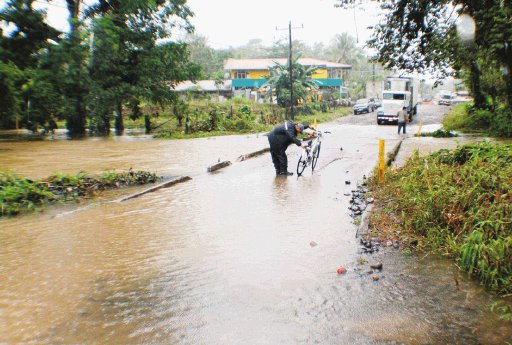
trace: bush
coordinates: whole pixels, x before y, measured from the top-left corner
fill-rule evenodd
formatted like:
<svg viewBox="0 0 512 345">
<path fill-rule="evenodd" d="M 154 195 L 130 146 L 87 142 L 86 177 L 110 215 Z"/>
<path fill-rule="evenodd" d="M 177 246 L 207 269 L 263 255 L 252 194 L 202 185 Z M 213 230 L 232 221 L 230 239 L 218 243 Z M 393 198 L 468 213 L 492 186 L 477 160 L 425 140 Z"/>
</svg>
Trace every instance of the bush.
<svg viewBox="0 0 512 345">
<path fill-rule="evenodd" d="M 433 132 L 421 133 L 421 136 L 424 137 L 432 137 L 439 138 L 452 137 L 456 137 L 459 135 L 448 130 L 445 130 L 441 128 Z"/>
<path fill-rule="evenodd" d="M 32 180 L 18 177 L 12 173 L 0 173 L 0 201 L 1 209 L 0 216 L 15 215 L 25 210 L 31 210 L 45 203 L 56 199 L 55 195 L 42 186 Z"/>
<path fill-rule="evenodd" d="M 512 222 L 510 216 L 512 212 L 512 145 L 494 145 L 485 142 L 461 146 L 454 150 L 441 150 L 423 158 L 417 154 L 410 159 L 404 167 L 395 172 L 386 174 L 387 181 L 375 191 L 377 199 L 387 200 L 385 212 L 401 215 L 405 231 L 421 236 L 420 247 L 453 255 L 458 262 L 460 267 L 476 277 L 489 288 L 503 294 L 512 293 Z"/>
<path fill-rule="evenodd" d="M 492 134 L 499 137 L 512 137 L 512 109 L 508 108 L 499 108 L 491 119 L 491 124 L 490 129 Z"/>
<path fill-rule="evenodd" d="M 477 132 L 482 131 L 486 132 L 490 135 L 500 137 L 512 137 L 512 108 L 500 107 L 494 111 L 487 109 L 476 109 L 469 103 L 467 104 L 461 104 L 454 106 L 444 119 L 443 122 L 443 126 L 448 130 L 456 130 L 464 132 Z"/>
</svg>

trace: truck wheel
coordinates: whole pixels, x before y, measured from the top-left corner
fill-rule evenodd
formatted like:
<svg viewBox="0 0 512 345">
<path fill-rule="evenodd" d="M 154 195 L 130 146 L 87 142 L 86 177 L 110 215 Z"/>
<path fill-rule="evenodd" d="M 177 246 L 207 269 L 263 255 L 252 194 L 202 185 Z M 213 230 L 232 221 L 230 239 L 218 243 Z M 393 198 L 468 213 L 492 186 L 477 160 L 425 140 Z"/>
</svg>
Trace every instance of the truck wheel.
<svg viewBox="0 0 512 345">
<path fill-rule="evenodd" d="M 382 124 L 382 121 L 378 120 L 377 119 L 377 124 L 380 125 Z"/>
</svg>

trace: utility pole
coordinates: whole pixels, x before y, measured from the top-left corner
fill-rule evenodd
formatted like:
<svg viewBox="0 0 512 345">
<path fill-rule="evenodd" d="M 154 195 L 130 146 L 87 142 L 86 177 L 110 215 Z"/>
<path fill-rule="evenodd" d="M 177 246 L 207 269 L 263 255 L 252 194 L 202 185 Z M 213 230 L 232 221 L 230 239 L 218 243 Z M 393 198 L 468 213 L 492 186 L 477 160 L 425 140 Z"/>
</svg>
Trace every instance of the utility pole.
<svg viewBox="0 0 512 345">
<path fill-rule="evenodd" d="M 289 73 L 290 95 L 290 109 L 291 117 L 292 121 L 294 119 L 293 108 L 293 70 L 292 65 L 293 67 L 292 60 L 292 40 L 291 29 L 292 31 L 291 21 L 289 21 L 288 31 L 289 37 Z M 298 29 L 303 28 L 302 24 L 301 27 L 295 27 L 292 29 Z M 285 30 L 283 29 L 278 29 L 276 26 L 276 30 Z"/>
</svg>

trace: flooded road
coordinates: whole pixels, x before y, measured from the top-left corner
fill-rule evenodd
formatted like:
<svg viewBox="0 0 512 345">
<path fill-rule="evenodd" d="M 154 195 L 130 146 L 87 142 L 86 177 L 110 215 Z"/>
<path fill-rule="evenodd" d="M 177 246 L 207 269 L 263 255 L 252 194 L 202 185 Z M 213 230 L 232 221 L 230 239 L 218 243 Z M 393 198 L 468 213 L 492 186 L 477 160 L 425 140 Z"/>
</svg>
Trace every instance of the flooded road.
<svg viewBox="0 0 512 345">
<path fill-rule="evenodd" d="M 408 257 L 393 251 L 382 251 L 374 255 L 360 254 L 355 226 L 349 215 L 349 194 L 364 174 L 369 175 L 376 163 L 379 138 L 387 139 L 386 148 L 389 152 L 398 141 L 395 127 L 351 124 L 327 124 L 319 128 L 333 132 L 325 135 L 317 172 L 300 177 L 275 177 L 269 154 L 238 163 L 212 174 L 206 173 L 206 167 L 220 160 L 234 160 L 240 156 L 268 146 L 265 136 L 239 136 L 183 141 L 160 141 L 147 138 L 123 138 L 88 140 L 77 142 L 0 143 L 1 152 L 0 165 L 29 177 L 42 177 L 56 171 L 75 173 L 81 170 L 94 173 L 110 169 L 148 169 L 165 176 L 190 175 L 193 180 L 124 202 L 111 202 L 130 192 L 122 190 L 83 204 L 48 209 L 43 212 L 0 221 L 0 344 L 380 344 L 501 344 L 512 338 L 512 330 L 488 312 L 489 296 L 446 261 Z M 358 264 L 360 258 L 385 263 L 378 282 L 373 280 L 366 264 Z M 297 147 L 289 147 L 289 170 L 294 170 L 299 151 Z M 336 275 L 336 269 L 341 266 L 349 268 L 345 275 Z"/>
</svg>

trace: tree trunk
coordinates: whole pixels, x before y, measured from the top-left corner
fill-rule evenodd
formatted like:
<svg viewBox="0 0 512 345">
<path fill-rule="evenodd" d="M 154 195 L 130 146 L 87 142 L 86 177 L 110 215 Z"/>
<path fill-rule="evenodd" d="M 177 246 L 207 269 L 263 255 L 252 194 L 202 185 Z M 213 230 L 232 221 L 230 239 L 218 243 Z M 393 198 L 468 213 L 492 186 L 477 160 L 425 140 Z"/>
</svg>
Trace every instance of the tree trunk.
<svg viewBox="0 0 512 345">
<path fill-rule="evenodd" d="M 115 129 L 116 135 L 122 135 L 124 132 L 124 126 L 122 110 L 122 104 L 120 103 L 118 103 L 117 108 L 115 122 Z"/>
<path fill-rule="evenodd" d="M 110 117 L 106 115 L 101 116 L 101 118 L 102 123 L 99 125 L 98 130 L 99 134 L 104 135 L 109 135 L 110 133 Z"/>
<path fill-rule="evenodd" d="M 510 63 L 505 66 L 507 73 L 505 77 L 506 79 L 506 97 L 507 107 L 512 110 L 512 63 L 511 65 Z M 510 53 L 511 57 L 512 59 L 512 53 L 511 55 Z"/>
<path fill-rule="evenodd" d="M 68 59 L 69 65 L 68 73 L 73 85 L 69 85 L 65 93 L 68 104 L 71 103 L 73 105 L 68 107 L 67 124 L 67 128 L 71 137 L 85 135 L 86 119 L 84 96 L 85 89 L 83 85 L 83 61 L 81 51 L 81 40 L 79 34 L 80 24 L 79 20 L 80 6 L 80 0 L 66 0 L 68 10 L 70 17 L 69 50 L 70 54 Z"/>
<path fill-rule="evenodd" d="M 482 109 L 486 107 L 487 104 L 484 94 L 482 93 L 480 79 L 481 73 L 480 68 L 476 59 L 472 59 L 470 64 L 471 82 L 471 87 L 474 97 L 474 104 L 475 108 Z"/>
</svg>

